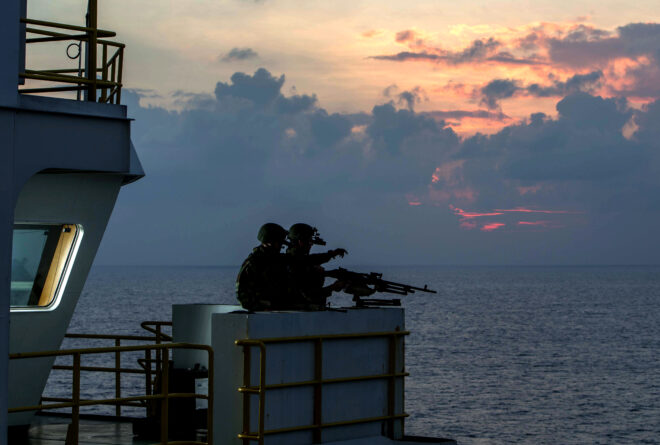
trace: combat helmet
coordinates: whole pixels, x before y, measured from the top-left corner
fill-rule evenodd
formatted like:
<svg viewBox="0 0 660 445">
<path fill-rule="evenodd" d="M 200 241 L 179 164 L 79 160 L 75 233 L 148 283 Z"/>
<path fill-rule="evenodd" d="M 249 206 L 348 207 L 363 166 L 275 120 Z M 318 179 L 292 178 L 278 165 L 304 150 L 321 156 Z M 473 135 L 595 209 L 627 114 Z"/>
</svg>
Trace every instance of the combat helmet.
<svg viewBox="0 0 660 445">
<path fill-rule="evenodd" d="M 288 238 L 292 241 L 305 240 L 310 240 L 314 244 L 321 245 L 325 245 L 326 243 L 319 235 L 318 231 L 316 228 L 304 223 L 296 223 L 290 227 L 288 234 Z"/>
<path fill-rule="evenodd" d="M 270 243 L 277 242 L 282 243 L 286 240 L 287 233 L 286 229 L 275 223 L 267 223 L 263 225 L 259 230 L 257 238 L 260 242 L 265 243 Z"/>
</svg>

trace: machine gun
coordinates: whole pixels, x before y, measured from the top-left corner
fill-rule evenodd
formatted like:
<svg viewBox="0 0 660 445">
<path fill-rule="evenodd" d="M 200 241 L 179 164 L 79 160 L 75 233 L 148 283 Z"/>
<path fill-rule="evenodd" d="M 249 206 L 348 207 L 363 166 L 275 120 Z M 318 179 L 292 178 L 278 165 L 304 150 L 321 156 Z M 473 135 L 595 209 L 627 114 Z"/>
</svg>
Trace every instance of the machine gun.
<svg viewBox="0 0 660 445">
<path fill-rule="evenodd" d="M 401 295 L 407 295 L 416 291 L 432 293 L 438 293 L 434 290 L 429 289 L 425 284 L 423 288 L 406 284 L 383 280 L 382 273 L 371 272 L 369 273 L 360 273 L 347 270 L 343 268 L 339 268 L 331 270 L 325 271 L 324 275 L 347 283 L 348 285 L 343 291 L 353 296 L 353 300 L 357 307 L 388 306 L 401 306 L 401 299 L 375 299 L 365 298 L 377 292 L 391 293 Z"/>
</svg>

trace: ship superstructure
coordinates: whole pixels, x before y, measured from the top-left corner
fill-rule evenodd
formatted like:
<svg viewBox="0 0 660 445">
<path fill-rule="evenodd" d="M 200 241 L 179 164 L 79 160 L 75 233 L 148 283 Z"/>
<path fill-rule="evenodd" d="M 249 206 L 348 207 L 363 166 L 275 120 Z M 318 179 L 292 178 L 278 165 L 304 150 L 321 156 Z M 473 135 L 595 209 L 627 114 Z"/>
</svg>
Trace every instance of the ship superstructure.
<svg viewBox="0 0 660 445">
<path fill-rule="evenodd" d="M 58 443 L 80 444 L 80 407 L 94 404 L 113 405 L 120 419 L 122 406 L 145 408 L 147 415 L 121 444 L 133 442 L 133 432 L 168 443 L 206 445 L 287 444 L 384 445 L 396 443 L 454 443 L 448 440 L 406 437 L 404 429 L 405 323 L 404 308 L 353 308 L 310 312 L 290 311 L 250 313 L 237 306 L 207 304 L 174 306 L 172 322 L 145 322 L 142 326 L 154 334 L 155 345 L 119 346 L 120 340 L 144 340 L 137 336 L 72 334 L 78 338 L 113 339 L 115 347 L 59 350 L 121 187 L 145 175 L 130 140 L 130 121 L 121 102 L 124 45 L 113 40 L 114 33 L 98 28 L 97 0 L 88 0 L 75 24 L 30 19 L 26 0 L 0 1 L 0 273 L 0 444 L 6 444 L 8 427 L 29 425 L 36 410 L 70 407 L 70 423 Z M 43 405 L 42 393 L 49 374 L 57 356 L 72 356 L 72 396 L 66 403 Z M 81 400 L 80 371 L 112 372 L 116 380 L 114 399 Z M 60 54 L 63 66 L 36 67 L 30 49 L 34 46 L 55 45 L 49 56 Z M 144 395 L 124 397 L 121 392 L 121 372 L 144 375 Z M 86 367 L 80 364 L 83 355 L 115 353 L 115 368 Z M 120 359 L 120 352 L 144 352 L 139 369 L 128 368 Z M 97 442 L 91 434 L 83 443 L 107 443 L 107 436 Z M 172 336 L 162 335 L 160 326 L 172 326 Z"/>
<path fill-rule="evenodd" d="M 82 6 L 80 17 L 72 18 L 72 24 L 29 19 L 27 0 L 8 0 L 0 3 L 0 179 L 0 442 L 6 444 L 7 426 L 29 423 L 31 414 L 19 413 L 7 415 L 9 407 L 37 404 L 55 357 L 26 361 L 7 361 L 10 353 L 59 349 L 77 301 L 101 240 L 121 186 L 143 176 L 142 168 L 130 141 L 130 123 L 124 106 L 120 105 L 123 67 L 123 44 L 113 41 L 114 33 L 98 29 L 97 0 L 90 0 Z M 33 48 L 37 53 L 45 48 L 58 60 L 57 66 L 41 67 L 38 59 L 32 60 Z"/>
</svg>

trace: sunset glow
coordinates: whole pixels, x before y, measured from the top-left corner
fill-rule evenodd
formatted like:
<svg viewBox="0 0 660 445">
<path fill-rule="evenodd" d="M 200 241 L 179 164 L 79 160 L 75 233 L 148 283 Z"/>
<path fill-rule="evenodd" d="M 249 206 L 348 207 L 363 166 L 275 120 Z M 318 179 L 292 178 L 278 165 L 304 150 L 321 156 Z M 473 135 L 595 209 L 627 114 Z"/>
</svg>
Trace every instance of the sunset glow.
<svg viewBox="0 0 660 445">
<path fill-rule="evenodd" d="M 557 261 L 582 255 L 637 263 L 636 245 L 655 261 L 660 248 L 641 236 L 657 225 L 660 154 L 660 13 L 657 0 L 640 0 L 630 4 L 537 0 L 532 6 L 518 2 L 468 0 L 450 5 L 433 0 L 403 3 L 390 0 L 303 2 L 295 0 L 180 0 L 176 2 L 114 0 L 101 4 L 99 27 L 114 30 L 126 46 L 122 98 L 134 120 L 131 132 L 136 149 L 143 158 L 147 177 L 136 186 L 153 189 L 153 205 L 137 205 L 121 214 L 146 214 L 146 220 L 173 213 L 203 221 L 222 226 L 235 239 L 252 239 L 247 226 L 273 220 L 287 224 L 305 220 L 338 233 L 360 233 L 339 238 L 368 253 L 350 260 L 368 263 L 390 247 L 393 259 L 411 245 L 431 263 L 525 260 Z M 68 17 L 79 17 L 83 26 L 85 10 L 71 1 L 29 0 L 28 15 L 33 19 L 69 23 Z M 35 51 L 29 61 L 47 66 L 54 54 Z M 382 235 L 401 242 L 385 248 L 370 228 L 381 227 Z M 218 249 L 208 262 L 238 260 L 224 258 L 234 245 Z M 509 242 L 520 235 L 526 249 L 509 249 Z M 188 257 L 192 259 L 209 244 L 200 240 Z M 76 69 L 76 60 L 66 65 L 57 68 Z M 177 236 L 163 232 L 162 241 Z M 555 256 L 538 254 L 550 249 Z M 192 248 L 177 244 L 182 252 Z"/>
<path fill-rule="evenodd" d="M 482 231 L 489 232 L 493 231 L 505 226 L 507 224 L 496 222 L 495 223 L 491 223 L 483 225 L 480 230 Z"/>
</svg>

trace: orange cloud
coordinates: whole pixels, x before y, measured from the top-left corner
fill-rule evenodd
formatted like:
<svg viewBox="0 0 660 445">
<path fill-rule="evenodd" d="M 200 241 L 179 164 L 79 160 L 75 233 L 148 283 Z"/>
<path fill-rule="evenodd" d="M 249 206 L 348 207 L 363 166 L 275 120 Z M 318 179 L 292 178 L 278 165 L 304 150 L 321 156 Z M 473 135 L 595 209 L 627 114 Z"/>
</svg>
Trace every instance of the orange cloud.
<svg viewBox="0 0 660 445">
<path fill-rule="evenodd" d="M 455 207 L 452 205 L 448 206 L 453 210 L 456 215 L 461 216 L 461 218 L 469 219 L 488 216 L 496 216 L 501 215 L 504 213 L 498 212 L 483 213 L 473 212 L 467 212 L 460 208 Z"/>
<path fill-rule="evenodd" d="M 491 223 L 483 225 L 480 230 L 490 232 L 505 226 L 507 224 L 503 223 L 495 222 L 496 223 Z"/>
<path fill-rule="evenodd" d="M 517 207 L 513 209 L 495 209 L 495 211 L 502 212 L 507 212 L 514 213 L 512 212 L 525 213 L 533 213 L 556 214 L 582 214 L 583 212 L 570 211 L 560 210 L 548 210 L 532 209 L 520 207 Z"/>
</svg>

